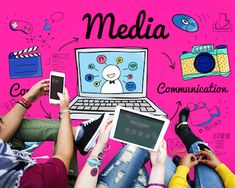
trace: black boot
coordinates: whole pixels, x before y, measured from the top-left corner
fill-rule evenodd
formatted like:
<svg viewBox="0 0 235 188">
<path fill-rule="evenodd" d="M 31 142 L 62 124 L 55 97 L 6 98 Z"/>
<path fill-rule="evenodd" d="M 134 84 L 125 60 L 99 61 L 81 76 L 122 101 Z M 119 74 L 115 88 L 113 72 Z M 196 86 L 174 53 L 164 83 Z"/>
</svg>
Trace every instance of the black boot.
<svg viewBox="0 0 235 188">
<path fill-rule="evenodd" d="M 181 110 L 179 114 L 179 123 L 175 125 L 175 131 L 176 133 L 179 137 L 185 146 L 188 151 L 189 151 L 190 146 L 194 143 L 198 141 L 201 141 L 192 131 L 189 127 L 188 125 L 188 121 L 189 113 L 190 112 L 189 108 L 185 108 Z"/>
<path fill-rule="evenodd" d="M 184 108 L 180 111 L 179 116 L 179 120 L 180 124 L 182 122 L 188 122 L 189 112 L 190 114 L 190 110 L 187 106 L 186 108 Z"/>
</svg>

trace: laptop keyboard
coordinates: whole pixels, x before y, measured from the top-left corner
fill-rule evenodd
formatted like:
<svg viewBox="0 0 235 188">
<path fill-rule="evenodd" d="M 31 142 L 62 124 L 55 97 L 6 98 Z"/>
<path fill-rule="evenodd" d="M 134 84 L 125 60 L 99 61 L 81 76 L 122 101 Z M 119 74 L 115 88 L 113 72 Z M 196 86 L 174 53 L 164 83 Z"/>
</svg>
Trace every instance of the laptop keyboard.
<svg viewBox="0 0 235 188">
<path fill-rule="evenodd" d="M 101 100 L 95 99 L 96 100 L 90 99 L 78 99 L 74 105 L 70 107 L 71 110 L 88 111 L 115 111 L 115 107 L 118 106 L 120 106 L 135 110 L 143 112 L 155 112 L 155 109 L 145 100 L 105 100 L 99 99 Z"/>
</svg>

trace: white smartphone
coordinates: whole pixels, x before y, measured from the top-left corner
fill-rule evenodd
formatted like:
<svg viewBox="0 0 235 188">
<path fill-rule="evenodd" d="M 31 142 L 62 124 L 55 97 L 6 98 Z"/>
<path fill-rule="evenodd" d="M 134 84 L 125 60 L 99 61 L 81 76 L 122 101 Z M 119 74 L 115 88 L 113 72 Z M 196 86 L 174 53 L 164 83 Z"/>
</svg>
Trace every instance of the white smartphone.
<svg viewBox="0 0 235 188">
<path fill-rule="evenodd" d="M 63 93 L 64 91 L 65 79 L 65 75 L 64 73 L 51 71 L 50 74 L 50 84 L 49 99 L 49 103 L 54 104 L 58 104 L 60 103 L 59 96 L 58 98 L 57 92 Z"/>
</svg>

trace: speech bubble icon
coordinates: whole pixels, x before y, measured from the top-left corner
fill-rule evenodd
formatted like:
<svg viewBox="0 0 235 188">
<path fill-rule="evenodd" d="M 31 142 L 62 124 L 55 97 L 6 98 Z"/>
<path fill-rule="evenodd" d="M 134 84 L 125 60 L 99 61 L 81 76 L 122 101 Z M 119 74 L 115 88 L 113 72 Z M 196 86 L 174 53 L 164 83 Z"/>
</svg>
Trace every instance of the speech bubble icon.
<svg viewBox="0 0 235 188">
<path fill-rule="evenodd" d="M 128 74 L 127 77 L 128 79 L 132 79 L 133 77 L 133 75 L 132 74 Z"/>
<path fill-rule="evenodd" d="M 85 80 L 88 82 L 92 82 L 94 79 L 94 75 L 90 74 L 86 74 L 88 75 L 85 75 Z"/>
<path fill-rule="evenodd" d="M 95 66 L 94 64 L 90 64 L 89 63 L 88 68 L 92 70 L 93 68 L 94 70 Z"/>
<path fill-rule="evenodd" d="M 50 20 L 51 18 L 52 23 L 61 21 L 61 19 L 62 21 L 64 17 L 64 13 L 62 12 L 54 12 L 54 13 L 50 15 Z"/>
<path fill-rule="evenodd" d="M 97 71 L 98 71 L 95 67 L 95 65 L 91 63 L 91 64 L 88 65 L 88 69 L 93 70 L 93 69 Z"/>
<path fill-rule="evenodd" d="M 125 87 L 127 91 L 132 91 L 136 90 L 136 84 L 133 82 L 127 82 Z"/>
<path fill-rule="evenodd" d="M 96 81 L 93 83 L 94 87 L 99 87 L 100 85 L 100 81 Z"/>
<path fill-rule="evenodd" d="M 105 55 L 99 55 L 99 57 L 98 55 L 96 59 L 99 64 L 104 64 L 105 63 L 107 59 Z"/>
<path fill-rule="evenodd" d="M 130 62 L 128 65 L 128 69 L 131 71 L 133 71 L 137 70 L 138 66 L 136 62 Z"/>
<path fill-rule="evenodd" d="M 123 58 L 121 57 L 117 57 L 116 60 L 117 64 L 119 64 L 123 62 Z"/>
</svg>

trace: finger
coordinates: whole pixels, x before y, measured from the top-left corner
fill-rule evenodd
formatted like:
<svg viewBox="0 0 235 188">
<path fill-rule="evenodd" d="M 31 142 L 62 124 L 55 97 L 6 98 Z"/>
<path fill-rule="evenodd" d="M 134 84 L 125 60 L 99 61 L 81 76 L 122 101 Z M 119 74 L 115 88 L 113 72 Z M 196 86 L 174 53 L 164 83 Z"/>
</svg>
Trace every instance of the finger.
<svg viewBox="0 0 235 188">
<path fill-rule="evenodd" d="M 104 131 L 109 131 L 110 131 L 112 127 L 113 126 L 112 121 L 108 121 L 104 127 Z M 110 129 L 110 130 L 109 130 L 109 129 Z"/>
<path fill-rule="evenodd" d="M 48 79 L 44 79 L 40 81 L 39 82 L 39 83 L 44 84 L 46 84 L 47 82 L 47 84 L 51 81 Z"/>
<path fill-rule="evenodd" d="M 163 148 L 161 149 L 166 150 L 167 146 L 167 144 L 165 140 L 163 138 Z"/>
<path fill-rule="evenodd" d="M 45 83 L 41 85 L 44 87 L 45 89 L 45 87 L 49 87 L 49 83 Z"/>
<path fill-rule="evenodd" d="M 214 154 L 213 153 L 206 151 L 201 150 L 201 151 L 198 152 L 198 154 L 203 155 L 207 157 L 212 157 L 210 156 Z"/>
<path fill-rule="evenodd" d="M 64 95 L 66 99 L 69 99 L 69 96 L 67 88 L 64 87 Z"/>
<path fill-rule="evenodd" d="M 107 128 L 106 129 L 107 134 L 109 134 L 110 133 L 112 128 L 113 128 L 113 124 L 108 124 Z"/>
<path fill-rule="evenodd" d="M 58 92 L 57 93 L 57 94 L 60 100 L 62 100 L 64 98 L 62 93 Z"/>
<path fill-rule="evenodd" d="M 205 149 L 206 151 L 210 153 L 213 153 L 213 151 L 206 148 Z"/>
<path fill-rule="evenodd" d="M 159 145 L 157 151 L 157 152 L 161 153 L 162 150 L 164 150 L 164 141 L 162 139 L 162 141 Z"/>
<path fill-rule="evenodd" d="M 198 155 L 197 158 L 198 161 L 202 160 L 203 156 L 204 155 Z"/>
<path fill-rule="evenodd" d="M 43 90 L 42 95 L 49 95 L 49 91 L 44 91 Z"/>
<path fill-rule="evenodd" d="M 193 163 L 194 166 L 198 165 L 198 163 L 199 163 L 196 159 Z"/>
<path fill-rule="evenodd" d="M 111 124 L 112 121 L 108 120 L 104 123 L 106 124 L 102 126 L 100 130 L 102 132 L 104 132 L 105 131 L 107 126 L 110 124 Z"/>
<path fill-rule="evenodd" d="M 49 87 L 45 87 L 44 86 L 43 91 L 49 91 Z"/>
<path fill-rule="evenodd" d="M 209 164 L 209 160 L 202 159 L 200 160 L 197 161 L 204 164 L 206 164 L 208 165 Z"/>
<path fill-rule="evenodd" d="M 186 158 L 190 158 L 196 156 L 194 154 L 190 153 L 189 153 L 185 155 Z"/>
</svg>

